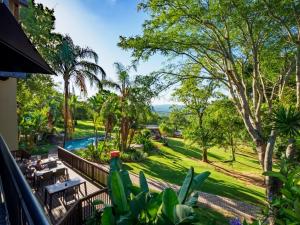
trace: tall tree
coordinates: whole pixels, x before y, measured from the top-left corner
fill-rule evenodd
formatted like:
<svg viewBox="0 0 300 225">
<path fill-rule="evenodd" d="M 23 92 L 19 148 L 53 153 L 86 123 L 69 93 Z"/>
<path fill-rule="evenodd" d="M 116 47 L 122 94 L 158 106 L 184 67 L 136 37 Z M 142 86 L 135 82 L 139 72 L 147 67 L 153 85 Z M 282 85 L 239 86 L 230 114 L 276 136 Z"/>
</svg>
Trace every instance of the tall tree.
<svg viewBox="0 0 300 225">
<path fill-rule="evenodd" d="M 283 41 L 281 29 L 274 23 L 272 18 L 266 16 L 264 4 L 259 1 L 244 1 L 240 0 L 214 1 L 180 0 L 176 1 L 166 0 L 147 0 L 138 5 L 140 9 L 146 11 L 150 14 L 149 20 L 145 21 L 142 35 L 128 38 L 122 37 L 119 44 L 123 49 L 133 49 L 133 56 L 137 59 L 147 59 L 152 55 L 158 52 L 164 55 L 181 57 L 180 63 L 170 70 L 161 71 L 160 74 L 173 75 L 173 78 L 184 79 L 187 73 L 186 66 L 192 68 L 196 66 L 203 69 L 197 77 L 217 80 L 227 88 L 248 132 L 256 146 L 258 157 L 263 170 L 267 171 L 272 170 L 272 157 L 276 136 L 276 130 L 269 130 L 262 118 L 272 116 L 274 104 L 278 99 L 278 95 L 282 90 L 281 81 L 285 79 L 290 73 L 292 65 Z"/>
<path fill-rule="evenodd" d="M 179 88 L 173 94 L 176 99 L 184 104 L 186 113 L 192 117 L 192 122 L 189 126 L 186 133 L 188 137 L 199 144 L 202 149 L 202 162 L 208 162 L 208 158 L 207 153 L 209 145 L 213 138 L 214 128 L 211 126 L 213 121 L 207 120 L 206 116 L 206 111 L 212 99 L 217 96 L 215 92 L 215 85 L 212 81 L 207 84 L 203 84 L 203 80 L 199 80 L 195 77 L 190 77 L 192 78 L 184 80 Z"/>
<path fill-rule="evenodd" d="M 96 74 L 101 73 L 103 79 L 106 75 L 103 69 L 97 64 L 98 60 L 98 56 L 96 52 L 89 48 L 82 48 L 74 44 L 72 40 L 69 36 L 65 36 L 59 45 L 58 45 L 56 54 L 54 60 L 54 67 L 57 73 L 63 76 L 64 84 L 64 146 L 68 136 L 68 129 L 70 121 L 69 114 L 69 87 L 71 79 L 74 79 L 75 85 L 79 87 L 82 92 L 87 93 L 86 80 L 87 79 L 89 80 L 91 85 L 96 81 L 100 86 L 101 81 Z M 90 61 L 93 60 L 94 62 Z"/>
<path fill-rule="evenodd" d="M 141 81 L 144 81 L 138 76 L 132 81 L 128 72 L 133 68 L 131 67 L 126 67 L 120 63 L 115 63 L 116 70 L 118 75 L 118 82 L 106 81 L 103 84 L 111 87 L 118 91 L 118 96 L 113 96 L 109 98 L 104 109 L 103 115 L 111 116 L 112 112 L 110 111 L 113 109 L 119 109 L 115 112 L 118 117 L 118 121 L 120 126 L 119 135 L 120 133 L 120 142 L 119 146 L 121 151 L 125 151 L 128 149 L 130 141 L 133 137 L 139 121 L 146 121 L 146 116 L 147 112 L 150 112 L 150 100 L 152 96 L 144 89 L 147 89 Z M 114 106 L 115 107 L 106 107 L 109 106 Z"/>
<path fill-rule="evenodd" d="M 290 63 L 292 64 L 292 68 L 291 72 L 294 71 L 296 72 L 296 98 L 297 96 L 296 108 L 300 111 L 300 5 L 299 1 L 295 0 L 280 1 L 268 0 L 264 0 L 265 5 L 267 14 L 280 26 L 280 29 L 283 34 L 283 37 L 286 42 L 287 48 L 289 49 L 290 53 L 294 58 Z"/>
</svg>

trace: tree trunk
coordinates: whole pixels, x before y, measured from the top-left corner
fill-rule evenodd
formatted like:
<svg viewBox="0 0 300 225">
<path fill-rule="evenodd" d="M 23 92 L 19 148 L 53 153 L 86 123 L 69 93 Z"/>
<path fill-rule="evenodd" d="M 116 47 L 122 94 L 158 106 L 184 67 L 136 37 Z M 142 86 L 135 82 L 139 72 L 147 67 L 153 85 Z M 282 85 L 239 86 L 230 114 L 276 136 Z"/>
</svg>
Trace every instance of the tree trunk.
<svg viewBox="0 0 300 225">
<path fill-rule="evenodd" d="M 235 148 L 234 144 L 233 137 L 230 137 L 230 141 L 232 156 L 232 161 L 236 161 L 235 154 Z"/>
<path fill-rule="evenodd" d="M 63 145 L 65 148 L 66 141 L 68 138 L 68 104 L 69 92 L 68 94 L 69 90 L 69 82 L 65 77 L 64 82 L 64 102 L 65 100 L 64 105 L 64 134 Z"/>
<path fill-rule="evenodd" d="M 95 128 L 95 148 L 98 149 L 98 135 L 97 128 Z"/>
<path fill-rule="evenodd" d="M 297 100 L 296 107 L 299 111 L 300 109 L 300 43 L 297 43 L 296 61 L 296 92 Z"/>
<path fill-rule="evenodd" d="M 266 148 L 266 152 L 264 160 L 264 172 L 271 171 L 272 171 L 272 161 L 273 151 L 276 140 L 277 135 L 275 130 L 272 130 L 269 137 Z M 274 186 L 273 178 L 268 176 L 265 177 L 266 189 L 266 195 L 268 200 L 269 200 L 270 202 L 274 195 L 274 191 L 273 191 L 275 187 Z"/>
<path fill-rule="evenodd" d="M 135 129 L 131 129 L 130 132 L 129 141 L 128 146 L 130 147 L 131 144 L 133 140 L 135 133 Z"/>
<path fill-rule="evenodd" d="M 128 118 L 122 118 L 121 121 L 121 151 L 126 151 L 127 149 L 127 143 L 129 131 L 129 123 Z"/>
<path fill-rule="evenodd" d="M 296 140 L 293 138 L 289 138 L 288 143 L 288 145 L 286 149 L 286 153 L 285 154 L 287 159 L 292 160 L 295 158 L 296 149 L 295 142 L 296 144 Z"/>
<path fill-rule="evenodd" d="M 203 151 L 202 160 L 203 162 L 208 163 L 208 151 L 206 147 L 204 149 L 203 147 Z"/>
<path fill-rule="evenodd" d="M 261 165 L 263 170 L 264 170 L 264 163 L 266 148 L 266 144 L 261 138 L 256 140 L 255 140 L 257 155 L 258 153 L 258 158 L 260 165 Z"/>
</svg>

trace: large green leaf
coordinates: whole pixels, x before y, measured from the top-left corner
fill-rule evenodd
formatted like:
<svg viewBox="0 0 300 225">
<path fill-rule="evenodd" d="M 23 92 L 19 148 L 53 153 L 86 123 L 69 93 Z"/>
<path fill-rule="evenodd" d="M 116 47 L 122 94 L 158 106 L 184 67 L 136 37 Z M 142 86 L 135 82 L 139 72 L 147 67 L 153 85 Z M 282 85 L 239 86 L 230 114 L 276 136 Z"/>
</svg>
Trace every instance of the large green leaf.
<svg viewBox="0 0 300 225">
<path fill-rule="evenodd" d="M 129 199 L 129 196 L 131 192 L 131 187 L 133 186 L 132 182 L 130 178 L 129 172 L 126 170 L 121 170 L 120 173 L 121 178 L 123 183 L 127 199 L 128 197 Z"/>
<path fill-rule="evenodd" d="M 131 211 L 135 218 L 138 219 L 138 216 L 142 210 L 144 210 L 146 206 L 146 193 L 144 192 L 140 192 L 136 197 L 135 195 L 129 203 Z"/>
<path fill-rule="evenodd" d="M 200 190 L 201 187 L 205 180 L 209 177 L 210 173 L 209 171 L 205 171 L 205 172 L 199 174 L 195 176 L 194 175 L 193 181 L 191 186 L 190 191 L 199 190 Z"/>
<path fill-rule="evenodd" d="M 126 213 L 128 214 L 120 215 L 119 217 L 117 221 L 116 220 L 116 225 L 133 225 L 133 221 L 131 219 L 131 215 L 130 213 Z"/>
<path fill-rule="evenodd" d="M 178 203 L 178 199 L 176 193 L 173 189 L 169 188 L 168 188 L 163 191 L 162 204 L 162 213 L 171 221 L 173 221 L 174 215 L 174 209 L 175 207 Z"/>
<path fill-rule="evenodd" d="M 101 225 L 114 225 L 115 223 L 114 217 L 112 211 L 112 207 L 105 207 L 101 218 Z"/>
<path fill-rule="evenodd" d="M 124 187 L 119 172 L 115 171 L 114 171 L 112 172 L 111 173 L 111 188 L 112 200 L 116 208 L 117 212 L 122 214 L 123 213 L 127 212 L 129 209 L 129 205 L 128 205 Z"/>
<path fill-rule="evenodd" d="M 194 174 L 194 170 L 193 167 L 191 167 L 187 174 L 183 183 L 180 189 L 178 194 L 178 198 L 179 204 L 183 204 L 185 201 L 188 195 L 189 191 L 190 188 L 192 183 Z"/>
<path fill-rule="evenodd" d="M 143 172 L 144 171 L 140 171 L 139 176 L 139 180 L 141 191 L 145 192 L 149 192 L 149 189 L 147 181 L 145 176 Z"/>
<path fill-rule="evenodd" d="M 286 177 L 282 174 L 278 172 L 270 171 L 266 171 L 268 172 L 264 172 L 263 175 L 267 176 L 276 177 L 282 181 L 282 182 L 286 182 L 287 181 Z"/>
<path fill-rule="evenodd" d="M 192 207 L 180 204 L 177 204 L 174 209 L 174 223 L 177 224 L 181 224 L 189 222 L 191 223 L 192 222 L 195 220 L 195 213 Z"/>
<path fill-rule="evenodd" d="M 155 220 L 157 216 L 157 214 L 159 210 L 162 203 L 162 198 L 163 192 L 160 192 L 162 193 L 156 195 L 152 195 L 152 198 L 147 202 L 146 209 L 148 216 L 150 220 Z"/>
<path fill-rule="evenodd" d="M 194 207 L 196 206 L 198 202 L 199 192 L 195 192 L 192 196 L 188 198 L 188 200 L 184 203 L 189 206 Z"/>
</svg>

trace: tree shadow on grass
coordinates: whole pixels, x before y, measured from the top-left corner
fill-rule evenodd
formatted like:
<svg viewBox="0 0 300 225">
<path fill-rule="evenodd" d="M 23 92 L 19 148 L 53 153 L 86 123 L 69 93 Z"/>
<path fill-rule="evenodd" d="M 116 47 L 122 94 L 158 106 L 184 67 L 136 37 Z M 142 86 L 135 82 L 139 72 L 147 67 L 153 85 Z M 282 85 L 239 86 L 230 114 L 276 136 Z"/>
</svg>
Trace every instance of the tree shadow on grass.
<svg viewBox="0 0 300 225">
<path fill-rule="evenodd" d="M 264 202 L 256 198 L 258 195 L 261 199 L 265 198 L 261 192 L 249 189 L 248 189 L 246 185 L 242 185 L 231 183 L 226 183 L 222 180 L 217 180 L 213 178 L 209 177 L 205 182 L 202 188 L 203 191 L 206 192 L 234 199 L 251 203 L 260 204 Z M 185 177 L 188 170 L 187 168 L 177 163 L 167 164 L 161 162 L 153 161 L 148 159 L 143 162 L 139 163 L 138 165 L 143 172 L 147 175 L 154 177 L 173 184 L 181 185 Z M 129 170 L 134 170 L 130 165 L 126 165 L 127 166 L 123 167 Z"/>
<path fill-rule="evenodd" d="M 191 158 L 201 159 L 202 157 L 202 153 L 201 155 L 200 150 L 190 146 L 185 145 L 183 142 L 176 140 L 172 139 L 168 139 L 168 143 L 169 147 L 170 148 L 174 151 L 181 154 Z"/>
</svg>

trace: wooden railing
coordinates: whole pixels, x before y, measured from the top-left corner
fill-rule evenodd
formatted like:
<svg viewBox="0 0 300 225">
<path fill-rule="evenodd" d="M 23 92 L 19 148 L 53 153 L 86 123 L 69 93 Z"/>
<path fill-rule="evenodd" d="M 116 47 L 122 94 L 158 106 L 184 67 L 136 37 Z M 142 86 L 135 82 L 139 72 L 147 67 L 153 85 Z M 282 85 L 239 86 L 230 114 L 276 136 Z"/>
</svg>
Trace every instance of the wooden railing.
<svg viewBox="0 0 300 225">
<path fill-rule="evenodd" d="M 58 146 L 58 158 L 68 164 L 71 168 L 76 170 L 93 180 L 95 182 L 100 184 L 101 185 L 106 187 L 107 185 L 108 171 L 97 165 L 76 155 L 73 153 L 62 148 Z"/>
<path fill-rule="evenodd" d="M 67 213 L 57 224 L 58 225 L 81 225 L 85 223 L 92 216 L 96 209 L 97 210 L 101 210 L 106 205 L 110 205 L 111 203 L 107 188 L 105 188 L 87 196 L 79 200 L 71 207 Z M 95 208 L 92 204 L 92 202 L 96 200 L 100 200 L 104 203 L 99 205 L 98 204 Z"/>
<path fill-rule="evenodd" d="M 28 152 L 24 150 L 15 150 L 11 151 L 11 153 L 15 159 L 22 159 L 20 160 L 25 159 L 29 159 L 31 156 L 32 155 Z"/>
<path fill-rule="evenodd" d="M 50 225 L 43 211 L 32 192 L 32 191 L 15 161 L 12 153 L 9 149 L 4 140 L 0 134 L 0 174 L 2 182 L 4 198 L 8 213 L 9 219 L 10 224 L 19 225 Z M 17 154 L 21 153 L 17 150 Z"/>
</svg>

